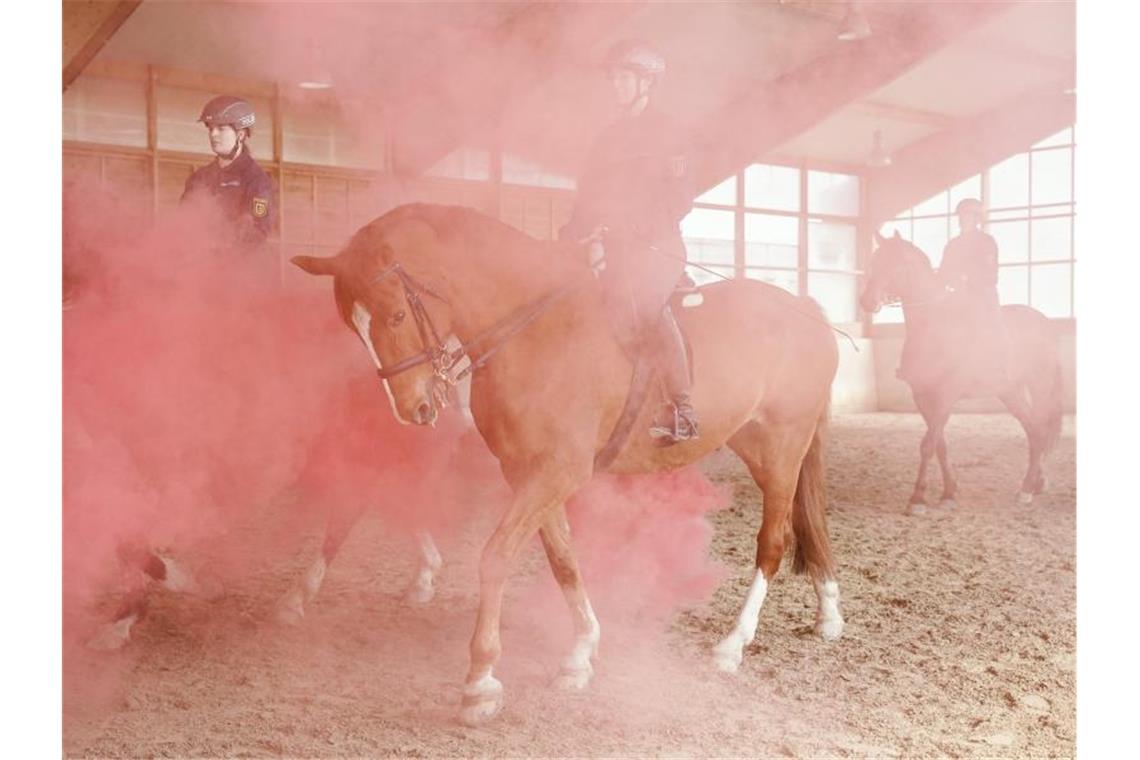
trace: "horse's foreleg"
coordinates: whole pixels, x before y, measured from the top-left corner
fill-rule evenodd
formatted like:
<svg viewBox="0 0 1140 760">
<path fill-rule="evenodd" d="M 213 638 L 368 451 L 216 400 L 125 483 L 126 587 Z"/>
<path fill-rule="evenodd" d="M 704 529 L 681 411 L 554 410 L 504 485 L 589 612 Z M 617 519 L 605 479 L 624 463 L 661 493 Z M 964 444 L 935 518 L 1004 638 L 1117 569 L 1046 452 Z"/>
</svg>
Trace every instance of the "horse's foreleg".
<svg viewBox="0 0 1140 760">
<path fill-rule="evenodd" d="M 516 490 L 511 505 L 482 551 L 480 566 L 480 596 L 476 624 L 470 647 L 471 662 L 464 686 L 460 720 L 467 725 L 476 725 L 493 717 L 502 705 L 502 685 L 491 672 L 501 656 L 500 621 L 503 591 L 508 571 L 524 545 L 589 475 L 588 465 L 577 479 L 572 477 L 570 468 L 549 468 L 549 475 L 530 475 Z"/>
<path fill-rule="evenodd" d="M 948 508 L 953 508 L 957 506 L 955 499 L 956 489 L 956 477 L 949 460 L 945 432 L 945 420 L 937 428 L 936 453 L 942 476 L 943 488 L 939 507 Z"/>
<path fill-rule="evenodd" d="M 318 594 L 329 566 L 353 527 L 363 514 L 366 508 L 360 507 L 352 510 L 336 510 L 330 513 L 326 526 L 325 535 L 320 555 L 310 564 L 296 584 L 285 593 L 278 603 L 276 617 L 279 622 L 289 625 L 297 625 L 304 619 L 306 607 Z"/>
<path fill-rule="evenodd" d="M 420 605 L 430 602 L 434 595 L 434 583 L 435 577 L 442 565 L 442 558 L 430 533 L 425 530 L 419 530 L 416 535 L 417 544 L 419 552 L 419 564 L 412 582 L 405 594 L 405 599 L 409 604 Z"/>
<path fill-rule="evenodd" d="M 577 562 L 571 543 L 570 531 L 564 508 L 560 507 L 551 515 L 540 529 L 540 536 L 552 571 L 565 597 L 572 616 L 576 635 L 574 646 L 562 664 L 557 686 L 569 689 L 583 689 L 593 675 L 592 659 L 596 657 L 600 638 L 600 627 L 584 588 Z"/>
</svg>

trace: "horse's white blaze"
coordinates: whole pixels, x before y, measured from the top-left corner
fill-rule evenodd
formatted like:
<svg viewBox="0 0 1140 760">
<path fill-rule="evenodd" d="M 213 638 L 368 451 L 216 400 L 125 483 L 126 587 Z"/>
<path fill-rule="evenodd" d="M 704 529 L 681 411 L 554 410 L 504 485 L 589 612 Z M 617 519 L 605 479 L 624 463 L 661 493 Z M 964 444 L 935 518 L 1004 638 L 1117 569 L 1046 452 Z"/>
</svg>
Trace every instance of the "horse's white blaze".
<svg viewBox="0 0 1140 760">
<path fill-rule="evenodd" d="M 735 671 L 743 659 L 743 648 L 755 638 L 761 608 L 765 599 L 768 585 L 762 571 L 758 568 L 735 627 L 714 649 L 714 655 L 717 665 L 727 671 Z"/>
<path fill-rule="evenodd" d="M 359 302 L 353 302 L 352 320 L 359 336 L 363 342 L 378 369 L 384 369 L 370 338 L 371 313 Z M 405 425 L 409 424 L 399 413 L 395 400 L 387 380 L 383 379 L 382 384 L 388 396 L 393 413 L 399 423 Z"/>
<path fill-rule="evenodd" d="M 837 640 L 842 634 L 844 622 L 839 610 L 839 591 L 837 581 L 830 580 L 814 583 L 818 599 L 816 631 L 826 640 Z"/>
</svg>

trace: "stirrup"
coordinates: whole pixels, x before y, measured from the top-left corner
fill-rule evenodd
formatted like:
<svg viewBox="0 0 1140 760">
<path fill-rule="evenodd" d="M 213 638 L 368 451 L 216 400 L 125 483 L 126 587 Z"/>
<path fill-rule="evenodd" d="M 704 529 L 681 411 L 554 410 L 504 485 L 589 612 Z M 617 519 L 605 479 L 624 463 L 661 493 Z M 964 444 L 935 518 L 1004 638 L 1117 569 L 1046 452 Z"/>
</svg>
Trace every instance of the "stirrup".
<svg viewBox="0 0 1140 760">
<path fill-rule="evenodd" d="M 687 414 L 681 413 L 674 405 L 673 410 L 673 426 L 655 422 L 649 429 L 649 435 L 661 445 L 665 446 L 686 441 L 699 439 L 699 431 L 696 422 Z"/>
</svg>

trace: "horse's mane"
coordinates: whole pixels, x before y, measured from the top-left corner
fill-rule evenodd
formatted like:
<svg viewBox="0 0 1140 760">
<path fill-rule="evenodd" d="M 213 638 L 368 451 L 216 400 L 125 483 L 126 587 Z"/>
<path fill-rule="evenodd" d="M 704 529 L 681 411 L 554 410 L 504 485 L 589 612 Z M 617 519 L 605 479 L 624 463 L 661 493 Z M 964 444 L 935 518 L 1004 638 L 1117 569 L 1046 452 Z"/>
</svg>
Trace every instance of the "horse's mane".
<svg viewBox="0 0 1140 760">
<path fill-rule="evenodd" d="M 532 256 L 539 249 L 541 254 L 564 254 L 569 259 L 575 246 L 564 242 L 539 240 L 496 218 L 470 207 L 419 202 L 413 202 L 398 206 L 380 216 L 358 231 L 349 245 L 354 249 L 359 238 L 368 238 L 393 225 L 409 221 L 419 221 L 429 226 L 441 240 L 448 241 L 493 241 L 497 244 L 492 247 L 497 256 L 509 255 L 513 251 L 525 251 Z"/>
</svg>

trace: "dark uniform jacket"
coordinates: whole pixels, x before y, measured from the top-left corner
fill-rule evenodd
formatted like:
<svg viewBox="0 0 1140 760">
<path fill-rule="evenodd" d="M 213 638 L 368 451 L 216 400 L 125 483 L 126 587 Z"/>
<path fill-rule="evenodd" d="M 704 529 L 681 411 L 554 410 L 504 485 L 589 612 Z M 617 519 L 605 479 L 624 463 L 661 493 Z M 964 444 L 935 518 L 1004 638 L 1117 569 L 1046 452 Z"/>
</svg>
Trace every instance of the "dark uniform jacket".
<svg viewBox="0 0 1140 760">
<path fill-rule="evenodd" d="M 250 155 L 248 147 L 243 146 L 241 154 L 225 168 L 220 168 L 216 160 L 195 171 L 187 180 L 181 200 L 185 202 L 203 196 L 210 196 L 221 210 L 225 218 L 232 226 L 235 241 L 245 244 L 255 244 L 264 242 L 271 230 L 275 207 L 271 179 Z"/>
<path fill-rule="evenodd" d="M 563 239 L 582 239 L 600 225 L 607 226 L 617 235 L 649 242 L 680 238 L 679 221 L 691 210 L 693 194 L 682 137 L 672 121 L 652 108 L 646 108 L 640 115 L 619 119 L 601 133 L 590 150 L 584 170 L 579 179 L 576 206 L 572 218 L 560 234 Z"/>
<path fill-rule="evenodd" d="M 997 305 L 998 250 L 995 240 L 985 232 L 976 229 L 967 231 L 949 241 L 944 251 L 939 273 L 941 283 L 959 293 L 993 305 Z"/>
</svg>

